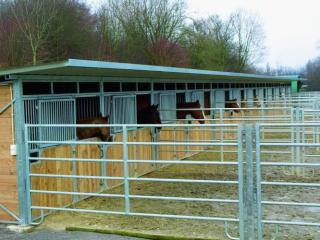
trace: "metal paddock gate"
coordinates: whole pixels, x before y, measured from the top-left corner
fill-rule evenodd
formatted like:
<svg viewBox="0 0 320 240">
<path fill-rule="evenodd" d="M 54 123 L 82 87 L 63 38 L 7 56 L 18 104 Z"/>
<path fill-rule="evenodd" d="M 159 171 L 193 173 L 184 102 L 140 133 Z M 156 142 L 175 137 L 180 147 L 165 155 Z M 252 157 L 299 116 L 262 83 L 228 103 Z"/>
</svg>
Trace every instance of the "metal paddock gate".
<svg viewBox="0 0 320 240">
<path fill-rule="evenodd" d="M 62 141 L 57 138 L 55 141 L 35 141 L 26 136 L 26 157 L 28 162 L 38 161 L 59 164 L 60 171 L 48 172 L 28 166 L 28 205 L 30 222 L 37 223 L 38 219 L 54 210 L 102 214 L 212 221 L 211 228 L 216 229 L 215 224 L 220 223 L 224 225 L 224 235 L 230 239 L 319 239 L 320 216 L 319 211 L 320 181 L 319 167 L 320 145 L 312 130 L 320 128 L 320 123 L 280 123 L 276 124 L 162 124 L 160 133 L 154 130 L 155 125 L 107 125 L 123 129 L 121 136 L 113 142 L 81 141 Z M 33 145 L 55 146 L 65 148 L 55 157 L 36 156 L 30 158 L 28 152 Z M 53 131 L 57 127 L 73 132 L 78 125 L 36 125 L 28 124 L 25 129 L 26 133 Z M 92 146 L 96 147 L 97 156 L 80 157 L 81 147 L 93 150 Z M 138 127 L 143 131 L 148 131 L 151 136 L 150 141 L 140 141 L 139 132 L 133 133 Z M 110 203 L 94 205 L 82 205 L 80 200 L 94 203 L 97 198 L 107 199 Z M 37 203 L 32 200 L 35 195 L 52 195 L 51 202 L 41 202 L 41 197 L 37 197 Z M 41 178 L 42 185 L 32 186 L 32 180 Z M 149 187 L 154 189 L 149 193 L 145 193 L 137 190 Z M 80 125 L 85 128 L 102 127 L 101 125 Z M 194 192 L 178 192 L 179 188 L 190 189 Z M 83 168 L 91 169 L 94 165 L 95 173 L 89 173 Z M 115 192 L 106 190 L 117 185 Z M 62 185 L 60 179 L 69 179 Z M 53 188 L 42 189 L 44 186 L 53 186 Z M 145 172 L 136 172 L 143 167 Z M 196 140 L 195 135 L 200 136 L 200 141 Z M 171 193 L 163 189 L 174 189 Z"/>
</svg>

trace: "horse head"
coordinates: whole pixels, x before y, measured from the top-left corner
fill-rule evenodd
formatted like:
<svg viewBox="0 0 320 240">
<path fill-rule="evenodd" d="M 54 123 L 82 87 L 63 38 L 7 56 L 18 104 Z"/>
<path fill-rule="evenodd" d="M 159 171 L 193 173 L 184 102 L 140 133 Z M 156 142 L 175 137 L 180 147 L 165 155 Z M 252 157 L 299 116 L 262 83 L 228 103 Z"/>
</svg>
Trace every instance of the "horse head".
<svg viewBox="0 0 320 240">
<path fill-rule="evenodd" d="M 102 127 L 104 128 L 100 128 L 100 132 L 102 141 L 108 141 L 110 142 L 112 138 L 110 132 L 110 128 L 108 127 Z M 110 117 L 109 116 L 109 115 L 104 116 L 106 117 L 101 116 L 99 120 L 98 119 L 99 123 L 100 124 L 109 124 Z"/>
<path fill-rule="evenodd" d="M 151 124 L 161 124 L 161 120 L 159 110 L 158 111 L 159 104 L 154 105 L 154 104 L 151 106 L 150 115 Z M 157 127 L 158 130 L 161 130 L 161 127 Z"/>
<path fill-rule="evenodd" d="M 231 108 L 234 112 L 239 113 L 240 111 L 240 107 L 238 103 L 236 98 L 234 99 L 233 99 L 226 101 L 225 106 L 225 108 Z"/>
<path fill-rule="evenodd" d="M 191 112 L 191 116 L 196 119 L 200 119 L 197 121 L 201 124 L 204 124 L 205 122 L 205 117 L 204 113 L 201 109 L 201 105 L 199 101 L 200 100 L 195 100 L 197 101 L 193 103 L 193 108 L 197 109 L 196 110 L 192 110 Z"/>
<path fill-rule="evenodd" d="M 159 110 L 158 111 L 159 104 L 154 104 L 150 106 L 144 108 L 138 112 L 138 124 L 161 124 L 161 120 Z M 159 130 L 161 130 L 161 129 L 160 125 L 159 127 L 155 127 Z"/>
<path fill-rule="evenodd" d="M 256 95 L 253 99 L 254 101 L 254 106 L 259 108 L 260 106 L 261 108 L 261 104 L 259 99 Z"/>
</svg>

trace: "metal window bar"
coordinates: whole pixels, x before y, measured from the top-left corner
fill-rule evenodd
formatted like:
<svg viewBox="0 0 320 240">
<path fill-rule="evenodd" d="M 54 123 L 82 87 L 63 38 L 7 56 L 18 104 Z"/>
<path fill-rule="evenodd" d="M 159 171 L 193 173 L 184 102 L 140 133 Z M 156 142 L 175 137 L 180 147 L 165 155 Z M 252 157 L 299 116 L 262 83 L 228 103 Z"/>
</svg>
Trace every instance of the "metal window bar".
<svg viewBox="0 0 320 240">
<path fill-rule="evenodd" d="M 161 94 L 159 95 L 160 99 L 160 109 L 171 109 L 176 108 L 176 94 L 174 93 L 170 93 L 168 94 Z M 168 119 L 172 119 L 170 120 L 176 119 L 176 110 L 172 110 L 174 111 L 160 111 L 160 116 L 163 122 L 167 122 L 171 121 Z M 166 120 L 167 118 L 168 120 Z"/>
<path fill-rule="evenodd" d="M 39 100 L 39 124 L 76 124 L 75 109 L 75 100 L 70 99 L 60 100 L 62 99 L 56 100 Z M 66 128 L 62 127 L 57 129 L 49 128 L 39 128 L 39 140 L 44 142 L 47 141 L 62 141 L 71 140 L 76 138 L 76 133 L 75 129 Z M 50 146 L 51 145 L 41 144 L 40 147 L 41 148 Z"/>
</svg>

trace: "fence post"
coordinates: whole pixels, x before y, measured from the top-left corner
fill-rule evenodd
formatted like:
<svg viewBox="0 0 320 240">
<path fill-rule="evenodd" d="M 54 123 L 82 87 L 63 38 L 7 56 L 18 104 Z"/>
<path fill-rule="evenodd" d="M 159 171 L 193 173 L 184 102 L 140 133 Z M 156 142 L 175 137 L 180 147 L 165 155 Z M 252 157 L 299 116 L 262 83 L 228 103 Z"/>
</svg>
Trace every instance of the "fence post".
<svg viewBox="0 0 320 240">
<path fill-rule="evenodd" d="M 253 175 L 253 171 L 252 146 L 253 140 L 252 135 L 253 133 L 252 128 L 253 130 L 253 126 L 252 124 L 248 124 L 247 126 L 246 124 L 246 187 L 247 185 L 246 194 L 246 228 L 245 226 L 246 232 L 246 240 L 253 240 L 254 238 L 254 194 Z"/>
<path fill-rule="evenodd" d="M 238 124 L 238 135 L 237 133 L 238 141 L 237 139 L 238 147 L 238 182 L 239 202 L 239 230 L 240 240 L 245 240 L 244 235 L 244 197 L 243 190 L 244 184 L 243 177 L 244 179 L 243 164 L 243 140 L 242 136 L 243 130 L 242 124 Z"/>
<path fill-rule="evenodd" d="M 295 133 L 294 128 L 292 125 L 290 128 L 290 136 L 291 144 L 294 144 L 295 140 L 294 141 L 295 137 Z M 291 122 L 292 124 L 296 122 L 295 116 L 296 110 L 295 108 L 291 108 Z M 295 161 L 295 148 L 293 145 L 291 148 L 290 146 L 291 154 L 291 162 L 294 163 Z M 290 172 L 291 172 L 292 176 L 295 172 L 295 170 L 293 167 Z"/>
<path fill-rule="evenodd" d="M 72 155 L 72 173 L 74 177 L 73 178 L 73 184 L 74 192 L 78 192 L 78 180 L 76 176 L 77 176 L 77 169 L 76 152 L 76 145 L 74 144 L 71 145 Z M 79 197 L 78 195 L 74 195 L 73 198 L 73 203 L 77 203 L 75 202 L 79 201 Z"/>
<path fill-rule="evenodd" d="M 224 122 L 224 112 L 222 108 L 220 108 L 219 111 L 220 111 L 219 115 L 220 119 L 220 124 L 223 124 Z M 220 128 L 220 142 L 222 143 L 224 142 L 224 128 L 222 125 Z M 221 145 L 220 150 L 220 157 L 221 161 L 224 161 L 224 148 L 223 144 Z"/>
<path fill-rule="evenodd" d="M 127 126 L 125 125 L 123 125 L 123 162 L 124 186 L 125 210 L 125 214 L 130 214 L 130 206 L 129 187 L 129 175 L 128 156 L 128 146 L 127 141 L 128 143 L 128 137 Z"/>
<path fill-rule="evenodd" d="M 107 146 L 105 144 L 101 144 L 103 145 L 100 145 L 100 156 L 103 161 L 101 163 L 101 176 L 107 176 L 107 162 L 105 161 L 107 158 Z M 108 188 L 108 186 L 107 179 L 102 179 L 100 182 L 102 190 L 104 190 Z"/>
</svg>

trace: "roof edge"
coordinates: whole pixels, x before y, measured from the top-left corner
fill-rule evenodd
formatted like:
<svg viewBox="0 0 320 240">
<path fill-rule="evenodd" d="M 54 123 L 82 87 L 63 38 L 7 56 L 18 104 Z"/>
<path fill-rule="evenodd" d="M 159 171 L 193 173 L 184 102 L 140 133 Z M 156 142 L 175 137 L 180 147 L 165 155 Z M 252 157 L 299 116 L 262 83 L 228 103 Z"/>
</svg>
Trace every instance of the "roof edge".
<svg viewBox="0 0 320 240">
<path fill-rule="evenodd" d="M 21 74 L 31 74 L 34 72 L 58 68 L 69 67 L 90 68 L 113 69 L 123 70 L 140 71 L 148 71 L 177 74 L 204 75 L 211 76 L 236 78 L 257 79 L 272 80 L 276 80 L 299 81 L 299 75 L 289 76 L 272 76 L 257 74 L 242 73 L 232 72 L 228 72 L 205 70 L 196 69 L 188 68 L 183 68 L 163 66 L 148 65 L 127 63 L 111 62 L 91 60 L 73 59 L 69 59 L 64 61 L 39 65 L 30 66 L 0 70 L 0 76 L 8 75 Z"/>
<path fill-rule="evenodd" d="M 25 67 L 10 68 L 2 70 L 0 68 L 0 76 L 8 75 L 13 74 L 27 73 L 35 71 L 39 71 L 44 70 L 58 68 L 65 67 L 69 66 L 70 63 L 69 60 L 65 60 L 65 61 L 56 62 L 54 63 L 50 63 L 38 65 L 24 66 Z"/>
</svg>

